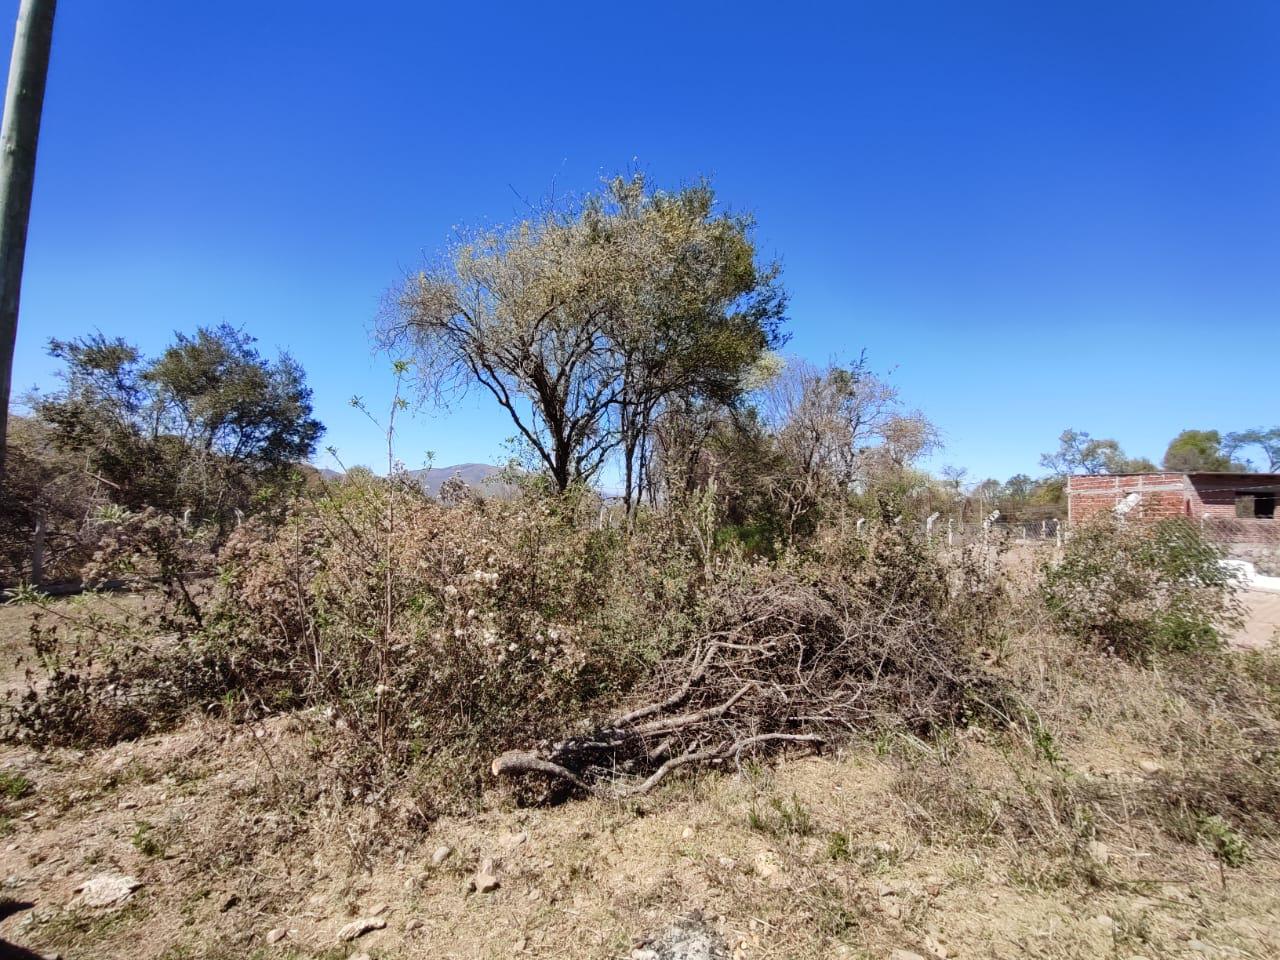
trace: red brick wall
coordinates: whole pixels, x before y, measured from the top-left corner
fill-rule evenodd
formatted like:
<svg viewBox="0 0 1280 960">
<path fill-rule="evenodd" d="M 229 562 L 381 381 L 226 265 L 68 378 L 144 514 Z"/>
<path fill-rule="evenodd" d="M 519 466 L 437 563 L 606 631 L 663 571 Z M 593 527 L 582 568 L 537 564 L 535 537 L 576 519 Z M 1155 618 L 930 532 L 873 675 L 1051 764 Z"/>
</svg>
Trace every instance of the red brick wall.
<svg viewBox="0 0 1280 960">
<path fill-rule="evenodd" d="M 1190 478 L 1193 491 L 1193 509 L 1196 516 L 1203 515 L 1227 519 L 1236 519 L 1236 492 L 1254 487 L 1276 486 L 1280 481 L 1280 475 L 1270 474 L 1258 474 L 1250 477 L 1217 478 L 1209 476 L 1197 475 Z"/>
<path fill-rule="evenodd" d="M 1137 506 L 1129 516 L 1140 519 L 1153 519 L 1186 515 L 1188 501 L 1193 495 L 1186 475 L 1177 473 L 1135 475 L 1073 476 L 1068 478 L 1067 487 L 1069 521 L 1075 523 L 1102 512 L 1110 511 L 1130 493 L 1140 493 L 1141 498 Z"/>
<path fill-rule="evenodd" d="M 1254 488 L 1266 489 L 1280 483 L 1280 474 L 1262 474 L 1239 477 L 1159 473 L 1136 475 L 1075 476 L 1068 478 L 1067 486 L 1069 522 L 1078 523 L 1093 515 L 1110 511 L 1130 493 L 1139 493 L 1141 498 L 1129 517 L 1136 519 L 1151 520 L 1177 516 L 1187 516 L 1200 521 L 1206 534 L 1216 541 L 1226 543 L 1280 545 L 1280 514 L 1274 519 L 1248 519 L 1236 517 L 1236 496 L 1239 491 Z"/>
</svg>

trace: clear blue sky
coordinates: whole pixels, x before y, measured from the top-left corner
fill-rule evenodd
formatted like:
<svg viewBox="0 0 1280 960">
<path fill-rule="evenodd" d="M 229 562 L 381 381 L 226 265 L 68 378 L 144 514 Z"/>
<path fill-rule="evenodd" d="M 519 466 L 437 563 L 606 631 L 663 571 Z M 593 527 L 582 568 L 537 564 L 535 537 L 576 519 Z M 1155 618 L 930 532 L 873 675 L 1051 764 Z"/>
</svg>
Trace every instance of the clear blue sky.
<svg viewBox="0 0 1280 960">
<path fill-rule="evenodd" d="M 527 196 L 592 188 L 600 176 L 637 165 L 668 187 L 706 173 L 729 205 L 756 212 L 764 253 L 781 257 L 791 298 L 792 350 L 817 360 L 867 353 L 944 431 L 948 449 L 933 462 L 966 465 L 974 478 L 1030 471 L 1067 425 L 1117 438 L 1130 453 L 1156 457 L 1182 427 L 1239 429 L 1280 420 L 1280 3 L 1254 2 L 898 2 L 810 4 L 478 4 L 79 0 L 60 5 L 41 141 L 14 388 L 51 383 L 45 340 L 101 330 L 158 350 L 175 330 L 227 321 L 296 356 L 309 372 L 328 437 L 348 462 L 377 462 L 379 440 L 345 401 L 357 392 L 382 405 L 391 383 L 386 360 L 372 355 L 366 334 L 382 293 L 459 224 L 511 220 Z M 442 463 L 495 460 L 512 428 L 479 396 L 445 416 L 419 417 L 404 435 L 402 453 L 411 464 L 429 447 Z M 18 3 L 1 2 L 6 34 Z"/>
</svg>

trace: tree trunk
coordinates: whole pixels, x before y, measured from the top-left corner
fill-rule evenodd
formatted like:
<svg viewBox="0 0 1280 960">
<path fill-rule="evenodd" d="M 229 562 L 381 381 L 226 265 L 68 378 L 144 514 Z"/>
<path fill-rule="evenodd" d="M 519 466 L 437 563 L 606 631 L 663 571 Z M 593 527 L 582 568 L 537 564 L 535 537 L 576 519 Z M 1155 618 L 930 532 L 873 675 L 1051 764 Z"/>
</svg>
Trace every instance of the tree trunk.
<svg viewBox="0 0 1280 960">
<path fill-rule="evenodd" d="M 0 137 L 0 483 L 3 479 L 7 440 L 8 412 L 21 285 L 40 125 L 52 37 L 56 0 L 22 0 L 17 20 Z"/>
<path fill-rule="evenodd" d="M 30 582 L 33 587 L 39 588 L 43 585 L 44 575 L 44 561 L 47 525 L 44 513 L 41 511 L 37 518 L 30 550 Z"/>
</svg>

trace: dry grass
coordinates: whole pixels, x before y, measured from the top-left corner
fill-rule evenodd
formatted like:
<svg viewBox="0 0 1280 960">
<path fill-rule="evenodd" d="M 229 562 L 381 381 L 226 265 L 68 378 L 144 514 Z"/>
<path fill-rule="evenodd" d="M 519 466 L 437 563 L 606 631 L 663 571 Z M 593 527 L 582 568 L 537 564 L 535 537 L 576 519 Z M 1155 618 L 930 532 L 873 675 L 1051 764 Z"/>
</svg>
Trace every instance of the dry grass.
<svg viewBox="0 0 1280 960">
<path fill-rule="evenodd" d="M 37 901 L 36 911 L 4 921 L 0 936 L 82 958 L 278 957 L 341 958 L 354 951 L 334 943 L 338 926 L 384 902 L 387 927 L 358 942 L 375 957 L 626 957 L 633 937 L 697 908 L 744 958 L 884 957 L 897 948 L 937 957 L 1269 957 L 1280 951 L 1280 854 L 1266 797 L 1209 774 L 1254 763 L 1244 745 L 1273 738 L 1275 662 L 1229 655 L 1207 677 L 1140 668 L 1040 640 L 1012 640 L 993 660 L 1035 708 L 1036 723 L 1001 732 L 978 727 L 925 742 L 902 733 L 856 743 L 841 753 L 768 766 L 748 764 L 671 782 L 641 801 L 590 799 L 548 809 L 520 809 L 507 794 L 491 793 L 481 813 L 436 824 L 372 851 L 363 840 L 373 823 L 351 808 L 331 809 L 309 791 L 322 771 L 304 724 L 285 716 L 257 726 L 196 719 L 177 731 L 91 753 L 6 750 L 0 765 L 31 780 L 34 791 L 7 804 L 11 833 L 0 856 L 0 874 L 19 878 L 12 895 Z M 68 909 L 75 885 L 107 868 L 133 873 L 146 883 L 126 909 L 114 912 Z M 1213 810 L 1248 846 L 1240 866 L 1224 865 L 1212 836 L 1185 831 L 1178 798 Z M 467 880 L 485 857 L 495 858 L 502 887 L 490 895 L 467 894 Z M 431 866 L 431 851 L 441 843 L 455 850 L 441 866 Z M 277 926 L 295 932 L 269 947 L 264 935 Z"/>
</svg>

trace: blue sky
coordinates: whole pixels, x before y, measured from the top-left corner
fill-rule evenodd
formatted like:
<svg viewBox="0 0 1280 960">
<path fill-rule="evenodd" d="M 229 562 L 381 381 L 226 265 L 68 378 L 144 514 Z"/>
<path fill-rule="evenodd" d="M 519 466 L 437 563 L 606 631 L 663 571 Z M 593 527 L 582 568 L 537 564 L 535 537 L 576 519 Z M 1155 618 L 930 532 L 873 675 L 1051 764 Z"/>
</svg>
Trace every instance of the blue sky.
<svg viewBox="0 0 1280 960">
<path fill-rule="evenodd" d="M 867 353 L 942 428 L 948 448 L 932 462 L 966 465 L 974 478 L 1028 472 L 1068 425 L 1118 439 L 1129 452 L 1157 458 L 1183 427 L 1235 429 L 1280 423 L 1280 57 L 1280 5 L 1273 2 L 901 2 L 810 4 L 473 4 L 82 0 L 60 6 L 44 117 L 14 379 L 15 390 L 53 382 L 44 341 L 100 329 L 157 351 L 175 330 L 227 321 L 296 356 L 309 372 L 328 437 L 348 463 L 377 463 L 380 440 L 346 401 L 355 393 L 382 407 L 390 393 L 388 361 L 371 353 L 367 333 L 383 291 L 448 239 L 455 224 L 512 220 L 526 197 L 591 189 L 600 176 L 639 166 L 662 186 L 711 175 L 725 204 L 757 214 L 762 251 L 781 258 L 791 296 L 792 351 L 819 361 Z M 479 395 L 443 415 L 420 415 L 403 431 L 401 453 L 411 465 L 432 448 L 439 464 L 496 459 L 513 428 Z M 18 3 L 4 0 L 0 12 L 11 25 Z"/>
</svg>

